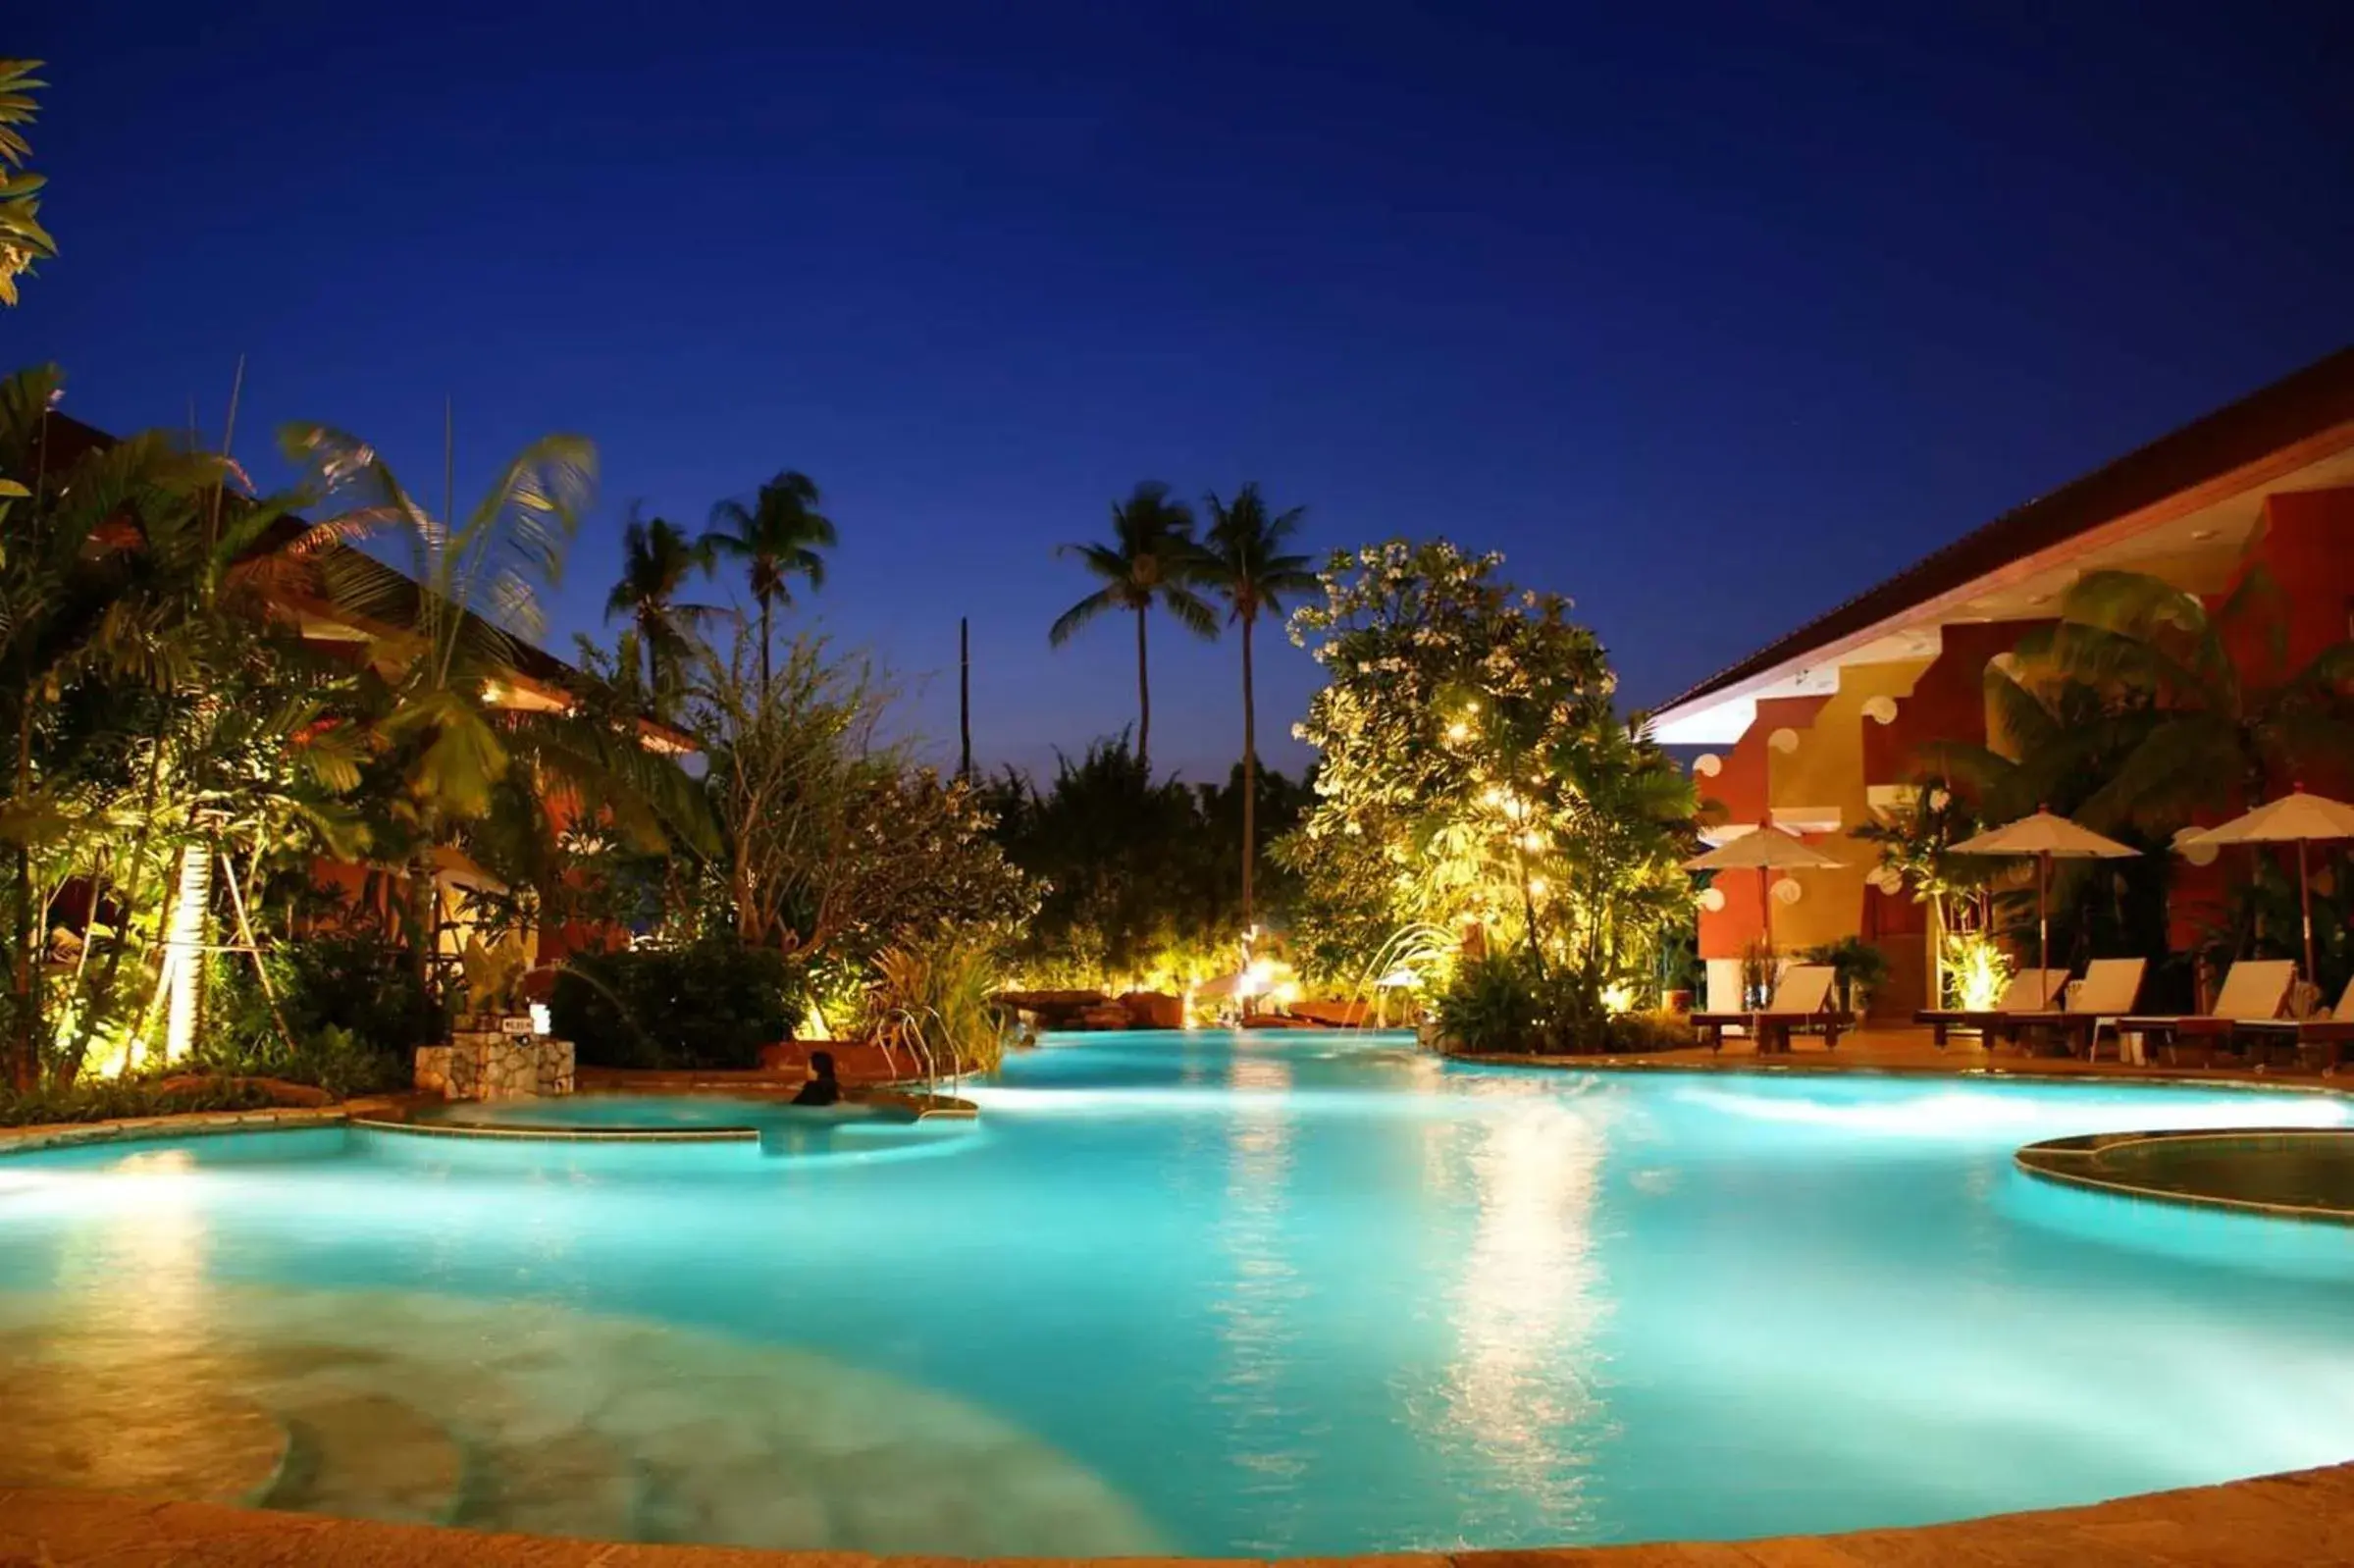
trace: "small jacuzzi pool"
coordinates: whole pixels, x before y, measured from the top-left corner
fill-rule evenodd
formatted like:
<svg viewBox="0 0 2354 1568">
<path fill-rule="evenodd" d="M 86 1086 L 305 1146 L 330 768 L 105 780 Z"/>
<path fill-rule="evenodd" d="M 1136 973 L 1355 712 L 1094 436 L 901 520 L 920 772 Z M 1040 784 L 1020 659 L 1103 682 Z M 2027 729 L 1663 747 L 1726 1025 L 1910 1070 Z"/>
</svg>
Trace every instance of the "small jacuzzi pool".
<svg viewBox="0 0 2354 1568">
<path fill-rule="evenodd" d="M 428 1108 L 411 1118 L 412 1124 L 429 1127 L 500 1130 L 524 1133 L 619 1136 L 636 1135 L 689 1135 L 781 1127 L 822 1128 L 876 1124 L 904 1124 L 916 1120 L 914 1110 L 900 1103 L 848 1102 L 830 1107 L 798 1107 L 780 1099 L 726 1096 L 586 1094 L 559 1098 L 463 1102 Z"/>
<path fill-rule="evenodd" d="M 354 1125 L 361 1135 L 423 1139 L 445 1144 L 757 1145 L 762 1155 L 800 1159 L 869 1158 L 893 1154 L 942 1151 L 969 1136 L 976 1124 L 965 1102 L 898 1095 L 822 1107 L 798 1107 L 783 1099 L 712 1095 L 613 1095 L 452 1103 L 423 1108 L 395 1120 L 363 1120 Z"/>
<path fill-rule="evenodd" d="M 2354 1224 L 2354 1128 L 2229 1128 L 2092 1134 L 2043 1141 L 2019 1150 L 2020 1167 L 2038 1176 L 2166 1201 L 2260 1211 L 2295 1218 Z"/>
</svg>

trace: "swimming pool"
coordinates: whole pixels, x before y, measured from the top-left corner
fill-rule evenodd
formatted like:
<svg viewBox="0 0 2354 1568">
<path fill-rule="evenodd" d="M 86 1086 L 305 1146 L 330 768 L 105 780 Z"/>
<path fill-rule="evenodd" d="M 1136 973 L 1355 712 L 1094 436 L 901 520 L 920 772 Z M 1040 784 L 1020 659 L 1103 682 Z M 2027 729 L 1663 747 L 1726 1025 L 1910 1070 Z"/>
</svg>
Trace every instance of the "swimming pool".
<svg viewBox="0 0 2354 1568">
<path fill-rule="evenodd" d="M 2346 1124 L 2336 1097 L 2179 1087 L 1718 1073 L 1570 1073 L 1440 1066 L 1395 1036 L 1204 1033 L 1055 1036 L 968 1093 L 982 1117 L 947 1134 L 811 1161 L 751 1144 L 491 1143 L 334 1128 L 55 1151 L 0 1161 L 0 1368 L 44 1410 L 121 1423 L 144 1402 L 205 1400 L 292 1434 L 236 1483 L 276 1504 L 556 1533 L 946 1552 L 1289 1554 L 1834 1531 L 2056 1504 L 2354 1457 L 2354 1231 L 2151 1204 L 2036 1181 L 2012 1167 L 2016 1146 L 2065 1133 L 2159 1126 Z M 617 1113 L 696 1124 L 734 1114 L 709 1102 Z"/>
</svg>

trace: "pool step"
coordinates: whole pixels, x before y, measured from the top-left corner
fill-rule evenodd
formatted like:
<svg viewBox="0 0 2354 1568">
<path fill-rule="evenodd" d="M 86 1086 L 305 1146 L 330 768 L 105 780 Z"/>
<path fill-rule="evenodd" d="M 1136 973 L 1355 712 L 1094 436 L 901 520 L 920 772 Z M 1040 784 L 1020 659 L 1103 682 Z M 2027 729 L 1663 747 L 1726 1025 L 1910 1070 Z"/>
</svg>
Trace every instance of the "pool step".
<svg viewBox="0 0 2354 1568">
<path fill-rule="evenodd" d="M 634 1540 L 646 1490 L 646 1478 L 639 1462 L 596 1431 L 582 1426 L 528 1444 L 503 1445 L 480 1453 L 463 1501 L 449 1522 L 471 1529 L 606 1540 Z"/>
<path fill-rule="evenodd" d="M 402 1523 L 450 1523 L 464 1493 L 468 1469 L 464 1447 L 444 1427 L 410 1405 L 386 1393 L 353 1390 L 322 1392 L 287 1403 L 277 1411 L 291 1439 L 280 1480 L 267 1498 L 267 1507 Z"/>
</svg>

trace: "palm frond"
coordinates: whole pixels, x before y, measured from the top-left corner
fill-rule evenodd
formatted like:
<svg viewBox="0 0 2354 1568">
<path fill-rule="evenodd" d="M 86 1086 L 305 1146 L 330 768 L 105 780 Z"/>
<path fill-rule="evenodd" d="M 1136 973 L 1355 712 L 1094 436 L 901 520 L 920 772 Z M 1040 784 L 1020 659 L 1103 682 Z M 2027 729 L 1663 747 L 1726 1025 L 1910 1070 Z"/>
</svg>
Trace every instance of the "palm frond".
<svg viewBox="0 0 2354 1568">
<path fill-rule="evenodd" d="M 1176 583 L 1165 583 L 1156 593 L 1155 599 L 1182 628 L 1205 640 L 1215 640 L 1219 635 L 1221 620 L 1211 604 L 1191 590 Z"/>
<path fill-rule="evenodd" d="M 1117 588 L 1107 587 L 1079 601 L 1059 616 L 1050 629 L 1049 638 L 1050 646 L 1061 647 L 1077 631 L 1109 610 L 1125 606 Z"/>
</svg>

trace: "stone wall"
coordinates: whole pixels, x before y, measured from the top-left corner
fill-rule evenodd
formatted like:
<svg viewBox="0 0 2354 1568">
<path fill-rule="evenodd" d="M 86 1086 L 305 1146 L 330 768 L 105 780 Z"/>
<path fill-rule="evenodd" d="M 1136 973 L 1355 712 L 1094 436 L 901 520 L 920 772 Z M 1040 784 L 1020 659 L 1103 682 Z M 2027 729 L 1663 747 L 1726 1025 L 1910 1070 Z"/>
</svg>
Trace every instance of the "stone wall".
<svg viewBox="0 0 2354 1568">
<path fill-rule="evenodd" d="M 510 1035 L 497 1032 L 459 1029 L 448 1045 L 421 1047 L 416 1053 L 415 1083 L 417 1090 L 454 1100 L 491 1100 L 567 1095 L 574 1091 L 575 1066 L 573 1042 L 541 1035 Z"/>
</svg>

